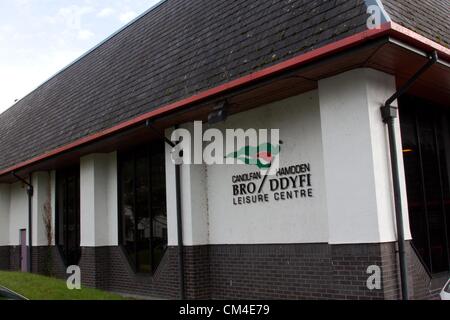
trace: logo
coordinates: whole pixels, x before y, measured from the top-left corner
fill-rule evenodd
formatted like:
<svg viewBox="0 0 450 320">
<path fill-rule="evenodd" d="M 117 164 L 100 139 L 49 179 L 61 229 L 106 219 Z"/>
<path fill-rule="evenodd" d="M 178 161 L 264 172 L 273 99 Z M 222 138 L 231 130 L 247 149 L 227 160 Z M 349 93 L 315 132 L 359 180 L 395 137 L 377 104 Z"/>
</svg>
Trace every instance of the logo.
<svg viewBox="0 0 450 320">
<path fill-rule="evenodd" d="M 256 147 L 252 146 L 246 146 L 233 153 L 228 154 L 225 158 L 233 158 L 238 160 L 245 164 L 250 165 L 255 165 L 261 170 L 266 170 L 270 169 L 275 158 L 279 154 L 281 149 L 280 145 L 273 145 L 270 143 L 265 143 Z"/>
<path fill-rule="evenodd" d="M 173 131 L 170 139 L 172 146 L 172 150 L 171 154 L 173 163 L 177 165 L 189 165 L 193 164 L 198 165 L 204 164 L 209 165 L 230 165 L 241 164 L 256 165 L 266 175 L 273 175 L 279 167 L 279 158 L 281 141 L 279 129 L 226 129 L 220 130 L 216 128 L 210 128 L 204 131 L 202 121 L 195 121 L 191 130 L 183 128 L 178 128 Z"/>
</svg>

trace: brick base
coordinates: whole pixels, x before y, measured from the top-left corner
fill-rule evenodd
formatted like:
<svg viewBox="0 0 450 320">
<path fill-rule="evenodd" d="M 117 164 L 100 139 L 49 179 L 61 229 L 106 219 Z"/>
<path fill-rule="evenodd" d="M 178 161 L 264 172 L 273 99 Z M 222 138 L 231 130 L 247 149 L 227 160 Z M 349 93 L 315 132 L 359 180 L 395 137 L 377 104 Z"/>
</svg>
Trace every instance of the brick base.
<svg viewBox="0 0 450 320">
<path fill-rule="evenodd" d="M 21 269 L 21 247 L 19 246 L 11 246 L 9 252 L 10 250 L 10 257 L 9 270 L 14 271 L 20 271 Z"/>
<path fill-rule="evenodd" d="M 10 266 L 10 247 L 8 246 L 1 246 L 0 249 L 0 270 L 9 270 Z"/>
<path fill-rule="evenodd" d="M 32 263 L 33 273 L 44 275 L 51 276 L 62 279 L 66 278 L 66 267 L 64 263 L 58 248 L 54 246 L 50 247 L 46 246 L 42 246 L 40 247 L 33 247 L 33 253 L 32 251 L 33 258 Z"/>
<path fill-rule="evenodd" d="M 304 245 L 269 245 L 247 246 L 210 246 L 211 275 L 211 294 L 214 299 L 385 299 L 385 290 L 379 290 L 371 291 L 367 289 L 366 283 L 368 276 L 365 272 L 370 265 L 384 266 L 385 262 L 382 255 L 382 245 L 347 245 L 331 246 L 327 244 L 306 244 Z"/>
<path fill-rule="evenodd" d="M 342 245 L 314 244 L 274 245 L 226 245 L 185 247 L 185 286 L 188 299 L 396 299 L 400 298 L 396 248 L 395 243 L 385 244 Z M 115 247 L 102 248 L 84 248 L 80 265 L 85 285 L 125 293 L 174 299 L 178 297 L 179 291 L 177 247 L 169 248 L 156 274 L 152 276 L 134 274 L 121 248 Z M 370 265 L 381 266 L 383 290 L 368 290 L 366 283 L 368 276 L 366 272 Z"/>
<path fill-rule="evenodd" d="M 124 293 L 146 296 L 150 296 L 171 299 L 176 299 L 179 293 L 178 289 L 179 287 L 177 263 L 177 248 L 169 248 L 166 253 L 156 273 L 152 276 L 148 275 L 136 274 L 131 267 L 121 247 L 101 247 L 99 248 L 82 248 L 82 256 L 80 262 L 80 266 L 82 274 L 82 282 L 84 286 L 94 287 Z"/>
<path fill-rule="evenodd" d="M 397 299 L 401 297 L 399 285 L 399 273 L 396 243 L 380 244 L 340 245 L 318 244 L 268 245 L 222 245 L 187 247 L 184 252 L 185 262 L 185 286 L 188 299 Z M 131 267 L 121 247 L 101 247 L 97 248 L 83 248 L 80 263 L 83 285 L 116 292 L 170 299 L 179 298 L 178 250 L 175 246 L 168 249 L 157 271 L 153 276 L 149 275 L 136 274 Z M 408 246 L 410 298 L 415 299 L 427 299 L 436 298 L 436 292 L 430 290 L 430 278 L 412 248 Z M 33 272 L 46 274 L 50 271 L 51 275 L 60 278 L 66 277 L 64 264 L 56 247 L 38 247 L 33 249 Z M 20 247 L 0 247 L 0 269 L 20 270 Z M 382 289 L 370 291 L 365 284 L 369 275 L 365 272 L 370 265 L 376 265 L 382 268 Z"/>
</svg>

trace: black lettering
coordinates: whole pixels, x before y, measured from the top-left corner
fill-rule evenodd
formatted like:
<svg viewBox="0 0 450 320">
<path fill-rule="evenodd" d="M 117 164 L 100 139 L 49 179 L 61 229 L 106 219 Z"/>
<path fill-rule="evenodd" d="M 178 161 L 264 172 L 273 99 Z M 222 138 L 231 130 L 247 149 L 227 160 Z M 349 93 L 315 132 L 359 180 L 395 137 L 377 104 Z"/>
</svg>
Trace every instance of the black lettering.
<svg viewBox="0 0 450 320">
<path fill-rule="evenodd" d="M 239 194 L 239 186 L 237 185 L 233 185 L 233 194 L 234 196 L 238 196 Z"/>
<path fill-rule="evenodd" d="M 272 192 L 277 191 L 279 188 L 279 181 L 277 179 L 274 179 L 270 180 L 270 188 Z"/>
<path fill-rule="evenodd" d="M 249 194 L 254 194 L 256 190 L 256 186 L 255 183 L 251 182 L 253 183 L 249 183 L 247 186 L 247 190 Z"/>
<path fill-rule="evenodd" d="M 280 181 L 281 186 L 281 190 L 285 190 L 289 188 L 289 179 L 285 178 L 281 178 Z"/>
</svg>

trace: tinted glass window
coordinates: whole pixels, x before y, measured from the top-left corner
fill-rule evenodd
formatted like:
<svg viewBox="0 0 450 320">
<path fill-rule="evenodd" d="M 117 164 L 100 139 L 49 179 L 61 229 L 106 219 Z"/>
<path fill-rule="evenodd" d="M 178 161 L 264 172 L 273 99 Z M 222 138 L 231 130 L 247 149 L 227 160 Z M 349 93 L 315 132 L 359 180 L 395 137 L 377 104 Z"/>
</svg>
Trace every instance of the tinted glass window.
<svg viewBox="0 0 450 320">
<path fill-rule="evenodd" d="M 56 241 L 67 265 L 77 265 L 81 256 L 80 241 L 80 194 L 79 167 L 58 171 L 56 177 L 56 199 L 57 203 L 56 208 Z"/>
<path fill-rule="evenodd" d="M 403 146 L 403 150 L 407 188 L 411 230 L 413 237 L 413 243 L 423 261 L 431 273 L 437 273 L 448 271 L 450 263 L 449 256 L 449 234 L 450 190 L 449 185 L 450 151 L 450 134 L 449 125 L 450 115 L 447 110 L 438 108 L 418 99 L 406 98 L 400 102 L 400 116 Z"/>
<path fill-rule="evenodd" d="M 119 200 L 121 228 L 120 232 L 122 245 L 123 245 L 131 263 L 139 273 L 149 273 L 154 272 L 160 263 L 167 247 L 167 222 L 166 199 L 165 166 L 165 153 L 164 143 L 159 143 L 143 146 L 134 150 L 128 150 L 119 154 Z"/>
</svg>

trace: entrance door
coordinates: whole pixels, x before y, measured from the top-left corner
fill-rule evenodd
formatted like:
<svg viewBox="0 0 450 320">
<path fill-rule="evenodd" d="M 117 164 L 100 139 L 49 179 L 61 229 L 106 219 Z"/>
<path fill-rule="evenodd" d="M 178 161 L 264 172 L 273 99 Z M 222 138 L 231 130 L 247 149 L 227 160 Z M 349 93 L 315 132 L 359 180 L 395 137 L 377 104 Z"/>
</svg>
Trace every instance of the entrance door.
<svg viewBox="0 0 450 320">
<path fill-rule="evenodd" d="M 20 229 L 20 248 L 21 248 L 20 252 L 21 266 L 21 271 L 23 272 L 27 272 L 28 270 L 28 259 L 27 240 L 27 233 L 26 229 L 22 229 L 21 231 Z"/>
</svg>

